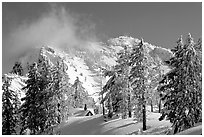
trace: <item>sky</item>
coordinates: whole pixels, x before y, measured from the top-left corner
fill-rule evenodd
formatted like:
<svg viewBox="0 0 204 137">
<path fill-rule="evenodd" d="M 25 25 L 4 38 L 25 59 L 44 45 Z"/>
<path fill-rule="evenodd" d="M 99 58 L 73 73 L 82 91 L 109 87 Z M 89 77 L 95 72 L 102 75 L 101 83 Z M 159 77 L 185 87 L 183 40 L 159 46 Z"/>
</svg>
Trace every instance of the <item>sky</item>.
<svg viewBox="0 0 204 137">
<path fill-rule="evenodd" d="M 202 3 L 184 2 L 180 3 L 176 2 L 172 3 L 165 2 L 161 3 L 157 2 L 152 3 L 150 2 L 141 3 L 137 2 L 120 2 L 110 3 L 106 2 L 102 3 L 97 2 L 95 3 L 88 2 L 82 3 L 83 2 L 71 3 L 30 3 L 10 3 L 2 3 L 2 73 L 6 73 L 10 71 L 17 58 L 27 50 L 34 47 L 39 47 L 45 44 L 54 45 L 61 48 L 65 47 L 82 46 L 86 46 L 89 41 L 100 41 L 105 42 L 110 38 L 126 35 L 138 38 L 142 37 L 145 41 L 155 45 L 167 48 L 172 48 L 176 45 L 175 43 L 181 34 L 185 40 L 185 38 L 190 32 L 195 41 L 202 36 Z"/>
</svg>

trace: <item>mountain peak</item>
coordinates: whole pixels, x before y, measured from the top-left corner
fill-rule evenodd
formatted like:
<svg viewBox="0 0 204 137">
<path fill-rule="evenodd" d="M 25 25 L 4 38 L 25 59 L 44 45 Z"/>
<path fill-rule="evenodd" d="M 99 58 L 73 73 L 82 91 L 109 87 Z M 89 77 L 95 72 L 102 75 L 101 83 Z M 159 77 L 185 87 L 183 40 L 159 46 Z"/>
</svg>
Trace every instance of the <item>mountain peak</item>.
<svg viewBox="0 0 204 137">
<path fill-rule="evenodd" d="M 100 42 L 98 43 L 90 43 L 90 48 L 84 48 L 80 49 L 74 48 L 66 50 L 58 49 L 51 46 L 43 46 L 39 48 L 34 48 L 27 51 L 24 55 L 19 58 L 19 62 L 21 62 L 23 68 L 25 73 L 27 73 L 27 66 L 33 63 L 38 61 L 43 58 L 47 58 L 52 65 L 57 65 L 57 61 L 63 61 L 67 68 L 66 72 L 68 75 L 70 84 L 73 84 L 77 77 L 81 80 L 83 86 L 88 92 L 91 96 L 101 90 L 101 81 L 103 85 L 108 79 L 101 77 L 101 73 L 100 68 L 102 67 L 108 69 L 112 66 L 116 65 L 117 53 L 124 49 L 125 45 L 131 47 L 136 44 L 137 45 L 142 40 L 128 36 L 120 36 L 118 37 L 109 39 L 106 44 Z M 154 60 L 163 61 L 169 59 L 172 55 L 171 51 L 167 49 L 155 46 L 145 42 L 143 43 L 148 51 L 148 53 Z M 169 67 L 163 67 L 166 71 Z M 99 96 L 95 96 L 95 100 L 96 98 Z"/>
</svg>

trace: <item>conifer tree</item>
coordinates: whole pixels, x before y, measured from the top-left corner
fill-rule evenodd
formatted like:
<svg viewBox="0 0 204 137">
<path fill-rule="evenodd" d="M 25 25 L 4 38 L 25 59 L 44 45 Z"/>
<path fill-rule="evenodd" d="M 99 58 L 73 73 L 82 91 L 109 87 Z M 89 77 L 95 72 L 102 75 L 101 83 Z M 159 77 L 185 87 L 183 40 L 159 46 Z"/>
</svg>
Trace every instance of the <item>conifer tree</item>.
<svg viewBox="0 0 204 137">
<path fill-rule="evenodd" d="M 142 114 L 143 126 L 143 130 L 146 130 L 146 102 L 145 95 L 147 91 L 147 76 L 148 72 L 147 67 L 148 69 L 147 62 L 147 57 L 145 52 L 145 48 L 143 44 L 143 38 L 139 44 L 140 45 L 134 45 L 131 55 L 130 64 L 132 67 L 130 73 L 130 77 L 131 85 L 133 89 L 133 97 L 136 102 L 135 103 L 135 104 L 137 108 L 136 112 L 137 114 Z M 141 119 L 141 115 L 137 116 Z"/>
<path fill-rule="evenodd" d="M 103 91 L 100 93 L 109 93 L 105 96 L 104 100 L 105 98 L 108 102 L 109 113 L 113 113 L 111 112 L 118 109 L 115 109 L 119 106 L 120 106 L 120 110 L 123 114 L 123 118 L 126 118 L 127 114 L 127 110 L 128 112 L 128 116 L 131 117 L 131 105 L 130 96 L 131 94 L 129 82 L 129 72 L 130 68 L 129 64 L 130 50 L 127 45 L 123 45 L 124 49 L 117 54 L 117 65 L 115 65 L 111 71 L 107 71 L 105 72 L 105 76 L 110 76 L 110 78 L 106 84 L 103 88 Z"/>
<path fill-rule="evenodd" d="M 68 77 L 68 76 L 65 71 L 64 64 L 63 60 L 59 61 L 58 60 L 57 64 L 54 69 L 53 74 L 53 87 L 52 91 L 53 95 L 53 102 L 51 103 L 55 104 L 57 111 L 55 112 L 59 113 L 57 115 L 57 119 L 58 123 L 61 123 L 64 119 L 68 110 L 66 102 L 65 93 L 67 96 L 67 90 L 69 90 Z"/>
<path fill-rule="evenodd" d="M 79 82 L 79 77 L 76 77 L 76 81 L 75 79 L 73 86 L 75 89 L 75 93 L 74 97 L 76 100 L 79 96 L 79 95 L 78 91 L 79 93 L 78 88 L 79 84 L 80 80 Z"/>
<path fill-rule="evenodd" d="M 117 62 L 119 63 L 116 66 L 117 72 L 120 78 L 121 77 L 122 79 L 124 84 L 123 91 L 123 95 L 124 103 L 126 102 L 125 106 L 128 111 L 128 117 L 132 117 L 132 113 L 131 96 L 131 91 L 129 79 L 130 72 L 131 66 L 128 64 L 130 64 L 130 60 L 131 50 L 128 46 L 129 45 L 125 45 L 124 47 L 124 51 L 123 51 L 118 54 L 119 56 Z M 126 113 L 126 110 L 123 111 Z"/>
<path fill-rule="evenodd" d="M 16 127 L 19 123 L 19 116 L 18 111 L 20 104 L 17 94 L 13 91 L 9 89 L 10 84 L 11 80 L 10 78 L 6 78 L 3 84 L 2 88 L 3 92 L 2 97 L 2 134 L 4 135 L 8 135 L 17 134 Z"/>
<path fill-rule="evenodd" d="M 83 105 L 84 102 L 84 99 L 87 98 L 88 94 L 88 92 L 87 94 L 83 86 L 82 85 L 82 84 L 79 79 L 78 77 L 77 77 L 73 85 L 73 86 L 75 90 L 74 97 L 75 101 L 75 105 L 76 109 L 78 107 L 83 107 L 84 103 Z"/>
<path fill-rule="evenodd" d="M 41 85 L 42 86 L 43 86 L 41 94 L 41 107 L 45 110 L 44 114 L 45 118 L 44 125 L 43 130 L 41 130 L 41 134 L 56 134 L 54 130 L 61 122 L 67 118 L 68 112 L 69 103 L 67 100 L 67 95 L 68 90 L 70 90 L 68 81 L 69 79 L 67 74 L 66 73 L 65 65 L 63 61 L 63 60 L 58 61 L 56 66 L 50 63 L 50 61 L 46 58 L 47 57 L 42 55 L 40 61 L 39 59 L 38 68 L 42 80 Z"/>
<path fill-rule="evenodd" d="M 162 77 L 162 73 L 163 73 L 160 67 L 161 67 L 161 63 L 162 63 L 160 59 L 158 57 L 156 61 L 150 60 L 153 58 L 149 57 L 148 58 L 149 62 L 148 67 L 149 65 L 148 72 L 149 70 L 148 79 L 149 82 L 148 83 L 147 98 L 150 104 L 151 108 L 151 112 L 153 112 L 153 106 L 157 101 L 159 97 L 159 93 L 157 92 L 157 88 Z"/>
<path fill-rule="evenodd" d="M 42 99 L 40 98 L 39 98 L 43 89 L 42 88 L 40 85 L 42 81 L 40 79 L 40 75 L 38 71 L 37 64 L 38 63 L 34 63 L 30 68 L 28 75 L 28 79 L 29 78 L 26 82 L 27 86 L 26 86 L 22 89 L 26 89 L 26 96 L 21 100 L 24 101 L 24 102 L 21 107 L 22 117 L 22 125 L 21 134 L 25 131 L 23 130 L 29 129 L 31 134 L 38 134 L 38 132 L 43 125 L 44 121 L 42 113 L 44 111 L 43 108 L 40 107 L 40 103 L 39 99 Z"/>
<path fill-rule="evenodd" d="M 58 121 L 56 120 L 58 115 L 56 114 L 57 110 L 57 105 L 55 102 L 54 95 L 55 97 L 55 91 L 53 91 L 54 87 L 54 83 L 53 78 L 54 80 L 53 71 L 54 73 L 54 68 L 51 64 L 47 57 L 42 54 L 41 57 L 38 62 L 38 69 L 40 76 L 41 81 L 40 85 L 42 90 L 40 96 L 39 94 L 40 101 L 39 99 L 40 106 L 43 110 L 42 113 L 43 111 L 44 122 L 41 127 L 41 129 L 39 132 L 39 134 L 54 134 L 54 128 L 58 125 Z"/>
<path fill-rule="evenodd" d="M 23 132 L 25 129 L 29 129 L 31 132 L 31 134 L 55 134 L 54 129 L 63 121 L 66 112 L 65 97 L 64 98 L 65 90 L 64 83 L 67 82 L 68 78 L 64 79 L 62 79 L 66 77 L 65 73 L 63 73 L 63 68 L 62 63 L 58 62 L 57 66 L 51 66 L 50 61 L 45 58 L 47 57 L 42 55 L 42 58 L 39 59 L 38 63 L 39 64 L 35 63 L 30 68 L 28 77 L 30 78 L 26 81 L 27 86 L 23 89 L 27 89 L 26 96 L 26 97 L 22 99 L 24 103 L 21 108 L 22 116 L 22 123 L 23 127 L 21 131 Z"/>
<path fill-rule="evenodd" d="M 183 44 L 181 36 L 177 42 L 177 46 L 173 49 L 174 56 L 169 60 L 165 62 L 173 69 L 164 76 L 163 80 L 160 81 L 160 86 L 159 91 L 163 93 L 164 107 L 163 112 L 162 110 L 162 115 L 159 120 L 163 120 L 166 117 L 172 124 L 174 134 L 183 130 L 189 128 L 193 126 L 197 123 L 202 121 L 202 84 L 202 62 L 198 52 L 195 48 L 195 44 L 190 34 L 189 33 L 185 44 Z"/>
<path fill-rule="evenodd" d="M 12 71 L 10 72 L 18 75 L 23 76 L 23 71 L 22 64 L 19 62 L 15 62 L 15 66 L 14 64 Z"/>
<path fill-rule="evenodd" d="M 118 65 L 117 65 L 113 67 L 113 70 L 106 70 L 104 74 L 105 76 L 109 76 L 110 77 L 109 79 L 104 86 L 103 89 L 100 94 L 106 94 L 102 101 L 100 102 L 108 101 L 107 104 L 107 106 L 109 110 L 109 114 L 112 115 L 112 112 L 119 112 L 123 113 L 122 118 L 126 118 L 126 113 L 128 109 L 128 100 L 127 85 L 126 85 L 124 73 L 122 73 L 122 68 Z"/>
<path fill-rule="evenodd" d="M 108 71 L 106 70 L 104 74 L 105 76 L 109 76 L 110 77 L 109 79 L 104 86 L 102 90 L 99 94 L 101 95 L 106 93 L 105 97 L 101 100 L 101 103 L 105 103 L 103 102 L 108 101 L 108 106 L 107 106 L 109 110 L 109 114 L 113 112 L 111 109 L 112 109 L 112 99 L 109 98 L 113 98 L 113 96 L 111 96 L 115 93 L 115 95 L 114 97 L 116 97 L 117 92 L 116 94 L 115 91 L 116 93 L 116 81 L 115 83 L 117 76 L 116 78 L 116 73 L 113 71 Z M 116 106 L 115 104 L 113 107 Z"/>
</svg>

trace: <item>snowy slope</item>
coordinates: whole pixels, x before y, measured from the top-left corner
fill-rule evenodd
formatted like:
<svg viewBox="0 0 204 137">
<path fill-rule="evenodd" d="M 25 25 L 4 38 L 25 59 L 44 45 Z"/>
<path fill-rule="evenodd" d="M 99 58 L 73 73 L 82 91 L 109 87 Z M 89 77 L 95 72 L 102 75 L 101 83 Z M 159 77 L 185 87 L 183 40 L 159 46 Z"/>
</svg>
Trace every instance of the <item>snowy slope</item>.
<svg viewBox="0 0 204 137">
<path fill-rule="evenodd" d="M 173 56 L 173 54 L 170 49 L 163 48 L 158 46 L 156 46 L 144 41 L 144 44 L 147 51 L 149 55 L 153 58 L 155 62 L 161 62 L 161 66 L 160 69 L 163 70 L 163 73 L 167 73 L 170 70 L 169 67 L 163 62 L 169 59 Z M 108 40 L 107 45 L 109 45 L 115 52 L 119 52 L 119 51 L 124 49 L 124 45 L 126 45 L 131 48 L 135 45 L 139 44 L 141 40 L 139 40 L 139 39 L 127 36 L 118 36 L 120 37 L 110 39 Z"/>
<path fill-rule="evenodd" d="M 108 65 L 113 65 L 115 62 L 115 60 L 107 57 L 108 56 L 104 56 L 103 55 L 104 59 L 99 58 L 100 57 L 94 58 L 92 58 L 92 61 L 90 56 L 83 54 L 88 54 L 88 52 L 84 51 L 75 51 L 75 53 L 74 54 L 69 52 L 68 53 L 56 48 L 55 49 L 49 46 L 48 46 L 40 48 L 32 49 L 19 58 L 19 61 L 22 63 L 24 71 L 27 73 L 28 72 L 27 67 L 27 66 L 33 64 L 31 63 L 36 62 L 44 56 L 45 57 L 50 60 L 51 65 L 56 65 L 58 60 L 62 59 L 67 67 L 67 73 L 69 77 L 69 81 L 72 85 L 78 76 L 80 78 L 78 79 L 82 82 L 82 86 L 87 90 L 90 95 L 93 95 L 99 88 L 98 86 L 100 81 L 98 81 L 100 75 L 98 74 L 100 70 L 99 71 L 98 67 L 103 64 L 102 63 L 106 65 L 107 64 L 103 62 L 108 62 Z M 92 96 L 95 98 L 99 97 L 98 96 L 99 95 L 95 94 L 96 96 Z M 89 68 L 95 66 L 94 70 L 93 72 L 93 68 Z M 101 64 L 98 61 L 101 59 Z M 98 51 L 100 47 L 99 46 Z M 113 62 L 113 64 L 110 63 Z"/>
<path fill-rule="evenodd" d="M 94 87 L 92 86 L 96 84 L 98 84 L 94 81 L 93 77 L 90 76 L 94 74 L 89 70 L 89 68 L 85 63 L 83 59 L 76 57 L 72 58 L 74 59 L 70 59 L 64 63 L 67 64 L 68 68 L 67 73 L 68 74 L 70 79 L 69 82 L 72 84 L 74 84 L 74 82 L 76 79 L 76 77 L 79 77 L 79 80 L 83 83 L 82 86 L 87 90 L 89 94 L 93 94 L 95 91 Z"/>
<path fill-rule="evenodd" d="M 142 122 L 137 122 L 132 118 L 125 119 L 117 118 L 117 117 L 105 122 L 103 116 L 101 115 L 93 115 L 95 116 L 77 117 L 70 117 L 66 123 L 62 124 L 59 128 L 61 135 L 130 135 L 145 134 L 143 133 L 138 133 L 141 131 L 142 127 Z M 168 121 L 160 121 L 157 119 L 161 116 L 160 115 L 159 113 L 148 113 L 147 120 L 147 129 L 146 134 L 153 134 L 152 130 L 153 131 L 156 129 L 160 131 L 169 128 L 172 124 Z"/>
<path fill-rule="evenodd" d="M 179 135 L 202 135 L 202 123 L 199 123 L 200 125 L 190 128 L 180 132 L 181 133 L 176 134 Z"/>
<path fill-rule="evenodd" d="M 25 97 L 25 93 L 26 92 L 22 91 L 22 87 L 26 86 L 25 82 L 28 78 L 24 76 L 21 76 L 13 74 L 5 74 L 3 77 L 3 81 L 6 79 L 10 79 L 11 81 L 9 88 L 9 90 L 15 91 L 18 95 L 19 98 Z"/>
<path fill-rule="evenodd" d="M 105 68 L 107 69 L 116 64 L 117 54 L 120 50 L 124 49 L 124 45 L 131 47 L 135 44 L 137 44 L 141 41 L 139 39 L 126 36 L 119 36 L 121 37 L 109 39 L 106 43 L 98 43 L 94 42 L 88 44 L 91 46 L 80 48 L 78 47 L 66 49 L 62 49 L 52 48 L 52 46 L 45 46 L 41 48 L 34 48 L 27 51 L 20 56 L 18 60 L 22 63 L 25 74 L 26 76 L 27 70 L 27 66 L 32 64 L 33 62 L 37 62 L 43 56 L 50 60 L 51 64 L 56 65 L 57 61 L 61 60 L 62 58 L 67 67 L 67 73 L 70 79 L 69 81 L 72 85 L 78 76 L 82 83 L 83 87 L 87 90 L 89 94 L 93 96 L 96 99 L 98 98 L 98 94 L 101 88 L 101 80 L 103 86 L 108 79 L 109 78 L 101 78 L 101 68 Z M 154 60 L 162 62 L 172 56 L 170 50 L 152 45 L 146 42 L 143 42 L 148 50 L 149 54 Z M 161 67 L 164 71 L 164 72 L 168 72 L 168 67 L 163 63 Z M 19 81 L 18 77 L 15 81 Z M 97 92 L 94 96 L 92 95 Z M 22 84 L 18 84 L 22 86 Z"/>
</svg>

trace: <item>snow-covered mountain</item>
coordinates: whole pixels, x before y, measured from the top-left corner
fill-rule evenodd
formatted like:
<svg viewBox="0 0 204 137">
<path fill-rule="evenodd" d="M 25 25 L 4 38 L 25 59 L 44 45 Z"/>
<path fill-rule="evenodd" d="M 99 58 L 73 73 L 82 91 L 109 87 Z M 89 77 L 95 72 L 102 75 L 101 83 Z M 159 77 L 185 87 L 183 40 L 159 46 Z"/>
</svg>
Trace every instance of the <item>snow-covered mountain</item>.
<svg viewBox="0 0 204 137">
<path fill-rule="evenodd" d="M 127 45 L 131 47 L 134 43 L 138 43 L 141 41 L 138 39 L 126 36 L 119 36 L 121 37 L 109 39 L 106 43 L 91 43 L 86 47 L 79 47 L 63 49 L 58 49 L 51 46 L 44 46 L 40 48 L 34 48 L 29 50 L 25 53 L 19 57 L 17 61 L 21 62 L 26 76 L 27 70 L 27 66 L 32 63 L 37 61 L 43 56 L 47 57 L 53 65 L 57 65 L 56 64 L 58 60 L 63 59 L 63 60 L 67 67 L 66 71 L 70 79 L 69 82 L 73 84 L 77 76 L 81 82 L 83 86 L 88 92 L 92 96 L 96 99 L 101 88 L 101 79 L 103 84 L 105 84 L 107 78 L 101 78 L 101 68 L 105 68 L 107 69 L 116 64 L 116 54 L 125 47 L 123 45 Z M 155 46 L 145 42 L 145 44 L 148 49 L 149 54 L 154 60 L 159 61 L 163 61 L 169 59 L 172 55 L 171 50 Z M 15 76 L 11 74 L 8 74 L 4 77 L 11 77 L 13 82 L 10 87 L 14 90 L 18 90 L 25 85 L 24 80 L 25 82 L 26 77 Z M 161 68 L 165 71 L 168 71 L 168 67 L 163 64 Z"/>
<path fill-rule="evenodd" d="M 22 91 L 22 87 L 25 87 L 26 86 L 25 82 L 28 78 L 24 76 L 20 76 L 15 74 L 10 74 L 11 73 L 7 74 L 4 74 L 2 82 L 3 81 L 6 79 L 10 79 L 11 80 L 10 85 L 8 88 L 9 88 L 9 90 L 15 91 L 18 95 L 19 98 L 25 97 L 25 93 L 26 92 Z"/>
<path fill-rule="evenodd" d="M 147 50 L 148 54 L 152 57 L 155 62 L 161 62 L 162 65 L 161 65 L 160 69 L 165 73 L 170 70 L 169 69 L 168 66 L 165 65 L 164 61 L 165 61 L 169 59 L 173 56 L 173 54 L 170 49 L 168 49 L 153 45 L 147 42 L 144 42 L 144 44 Z M 119 36 L 121 37 L 109 39 L 108 42 L 107 42 L 109 46 L 117 52 L 118 52 L 123 49 L 124 46 L 133 47 L 134 44 L 138 45 L 141 40 L 139 40 L 139 39 L 127 36 Z"/>
</svg>

